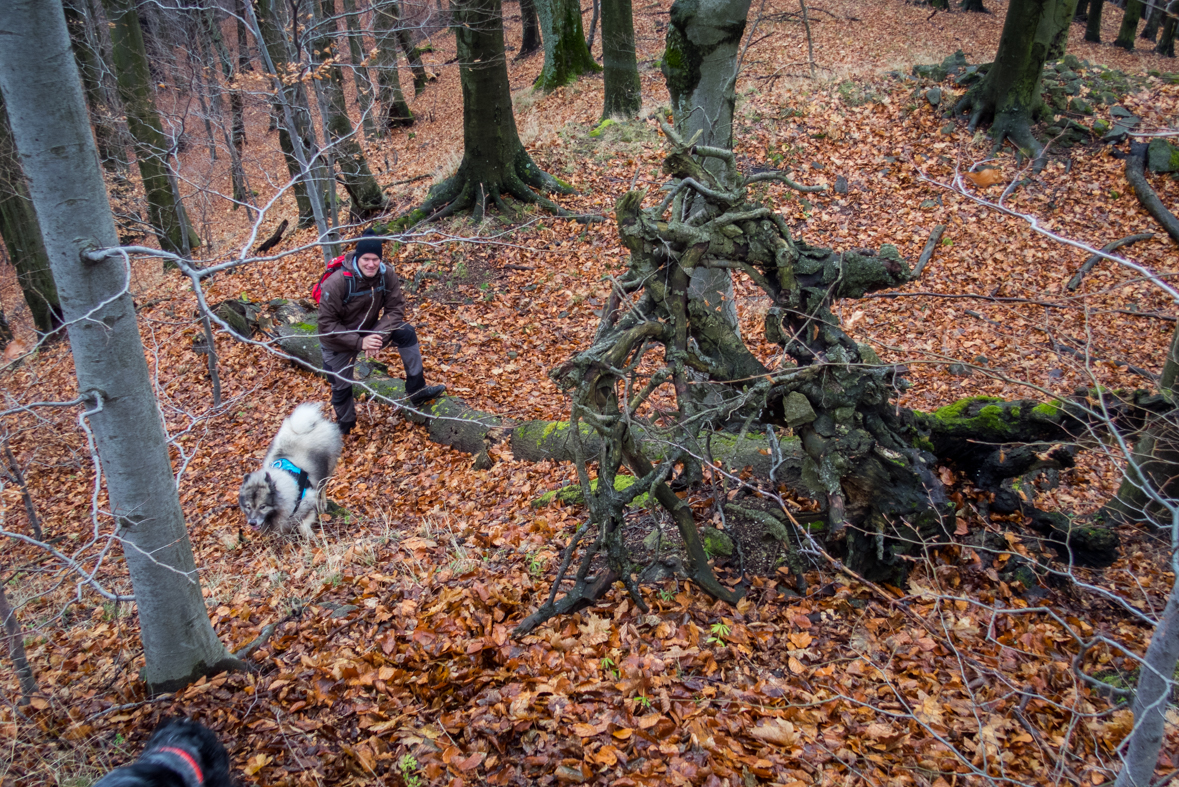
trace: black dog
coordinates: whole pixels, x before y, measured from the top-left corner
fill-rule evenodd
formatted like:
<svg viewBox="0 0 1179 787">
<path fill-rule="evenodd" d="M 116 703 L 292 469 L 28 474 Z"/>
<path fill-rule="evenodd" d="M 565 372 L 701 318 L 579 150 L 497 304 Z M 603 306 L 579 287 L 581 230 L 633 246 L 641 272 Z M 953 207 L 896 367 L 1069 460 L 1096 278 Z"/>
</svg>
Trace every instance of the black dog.
<svg viewBox="0 0 1179 787">
<path fill-rule="evenodd" d="M 229 758 L 226 750 L 211 731 L 199 723 L 185 720 L 173 720 L 162 723 L 154 732 L 143 753 L 134 764 L 116 769 L 95 783 L 92 787 L 232 787 L 229 771 Z"/>
</svg>

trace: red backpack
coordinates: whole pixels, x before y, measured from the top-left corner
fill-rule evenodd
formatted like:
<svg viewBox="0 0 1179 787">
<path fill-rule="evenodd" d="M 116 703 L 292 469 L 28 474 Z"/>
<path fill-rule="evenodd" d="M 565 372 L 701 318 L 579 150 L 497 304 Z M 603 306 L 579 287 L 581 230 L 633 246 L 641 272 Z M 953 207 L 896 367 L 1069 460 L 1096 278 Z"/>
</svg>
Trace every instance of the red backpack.
<svg viewBox="0 0 1179 787">
<path fill-rule="evenodd" d="M 336 271 L 343 269 L 344 275 L 348 282 L 348 291 L 343 299 L 345 303 L 358 294 L 354 290 L 353 282 L 355 278 L 350 270 L 344 267 L 345 255 L 340 255 L 327 263 L 325 271 L 312 289 L 312 297 L 317 305 L 321 302 L 324 282 Z M 384 264 L 382 263 L 379 283 L 375 289 L 375 293 L 383 293 L 385 289 Z M 361 292 L 368 292 L 367 289 Z"/>
<path fill-rule="evenodd" d="M 323 284 L 333 273 L 342 268 L 346 255 L 340 255 L 327 263 L 325 271 L 312 289 L 312 298 L 316 304 L 320 304 L 323 293 Z"/>
</svg>

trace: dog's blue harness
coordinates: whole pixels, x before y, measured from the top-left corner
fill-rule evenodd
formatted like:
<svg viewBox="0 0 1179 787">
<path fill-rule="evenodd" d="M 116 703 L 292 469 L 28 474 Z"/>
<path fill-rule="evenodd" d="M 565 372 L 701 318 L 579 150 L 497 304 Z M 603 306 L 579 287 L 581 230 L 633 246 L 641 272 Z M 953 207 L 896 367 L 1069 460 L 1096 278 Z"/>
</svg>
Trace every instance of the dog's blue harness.
<svg viewBox="0 0 1179 787">
<path fill-rule="evenodd" d="M 292 475 L 295 479 L 298 485 L 299 493 L 299 500 L 296 505 L 301 502 L 306 492 L 311 486 L 309 474 L 295 465 L 289 459 L 281 458 L 271 463 L 273 468 L 280 469 Z"/>
</svg>

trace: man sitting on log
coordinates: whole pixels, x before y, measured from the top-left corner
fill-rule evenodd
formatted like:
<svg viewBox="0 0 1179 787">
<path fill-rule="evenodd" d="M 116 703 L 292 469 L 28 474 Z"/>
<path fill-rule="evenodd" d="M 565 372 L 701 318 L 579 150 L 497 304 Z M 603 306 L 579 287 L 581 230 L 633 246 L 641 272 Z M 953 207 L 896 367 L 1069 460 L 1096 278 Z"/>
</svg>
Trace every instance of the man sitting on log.
<svg viewBox="0 0 1179 787">
<path fill-rule="evenodd" d="M 356 424 L 353 390 L 355 358 L 362 351 L 372 355 L 392 343 L 397 346 L 405 371 L 405 389 L 411 404 L 416 407 L 446 391 L 445 385 L 426 385 L 420 348 L 414 326 L 405 322 L 405 300 L 398 275 L 382 259 L 382 240 L 368 231 L 357 243 L 355 251 L 345 255 L 342 266 L 322 282 L 318 324 L 324 367 L 329 373 L 332 403 L 341 432 L 346 436 Z"/>
</svg>

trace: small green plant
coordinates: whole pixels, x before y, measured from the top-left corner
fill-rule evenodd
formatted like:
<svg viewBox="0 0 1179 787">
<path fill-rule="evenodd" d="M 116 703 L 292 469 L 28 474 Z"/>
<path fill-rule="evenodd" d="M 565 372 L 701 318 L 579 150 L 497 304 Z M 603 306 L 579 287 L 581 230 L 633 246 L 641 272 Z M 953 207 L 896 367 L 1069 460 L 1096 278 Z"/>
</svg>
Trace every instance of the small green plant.
<svg viewBox="0 0 1179 787">
<path fill-rule="evenodd" d="M 650 710 L 652 707 L 652 702 L 650 698 L 644 695 L 639 695 L 633 699 L 637 707 L 646 710 Z"/>
<path fill-rule="evenodd" d="M 424 783 L 422 777 L 417 773 L 419 765 L 414 756 L 410 754 L 405 754 L 397 761 L 397 768 L 403 782 L 408 787 L 421 787 Z"/>
<path fill-rule="evenodd" d="M 600 661 L 600 667 L 602 671 L 613 676 L 616 679 L 620 678 L 620 672 L 616 667 L 615 662 L 607 656 L 603 656 Z"/>
<path fill-rule="evenodd" d="M 674 592 L 671 589 L 665 588 L 659 591 L 659 597 L 662 601 L 666 602 L 670 602 L 674 600 L 675 596 Z"/>
<path fill-rule="evenodd" d="M 454 271 L 454 275 L 458 278 L 466 278 L 468 275 L 468 268 L 465 262 L 459 262 L 455 267 Z"/>
<path fill-rule="evenodd" d="M 714 644 L 722 647 L 726 644 L 724 638 L 731 633 L 731 628 L 723 622 L 718 622 L 711 625 L 710 630 L 711 635 L 707 640 L 707 644 Z"/>
<path fill-rule="evenodd" d="M 528 555 L 528 572 L 534 577 L 539 577 L 543 571 L 544 567 L 544 562 L 538 552 L 530 552 Z"/>
</svg>

